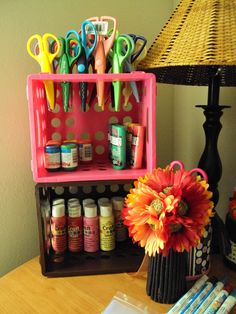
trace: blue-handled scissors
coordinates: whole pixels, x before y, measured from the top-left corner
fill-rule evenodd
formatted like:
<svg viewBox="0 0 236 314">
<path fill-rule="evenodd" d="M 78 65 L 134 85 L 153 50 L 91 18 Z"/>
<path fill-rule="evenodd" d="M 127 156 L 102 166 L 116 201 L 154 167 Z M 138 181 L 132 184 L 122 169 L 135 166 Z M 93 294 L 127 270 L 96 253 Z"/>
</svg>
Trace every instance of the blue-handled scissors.
<svg viewBox="0 0 236 314">
<path fill-rule="evenodd" d="M 81 45 L 79 41 L 77 39 L 73 38 L 68 38 L 58 37 L 58 39 L 60 43 L 60 51 L 58 56 L 59 62 L 59 73 L 62 74 L 68 74 L 72 72 L 72 68 L 75 61 L 79 58 L 81 51 Z M 63 99 L 64 109 L 65 112 L 67 112 L 69 107 L 70 83 L 70 82 L 66 81 L 68 82 L 61 82 Z"/>
<path fill-rule="evenodd" d="M 48 33 L 47 33 L 42 36 L 41 36 L 37 34 L 32 35 L 28 40 L 27 45 L 27 50 L 30 56 L 36 60 L 40 65 L 41 69 L 41 72 L 46 73 L 53 73 L 52 68 L 52 63 L 55 57 L 58 55 L 59 51 L 59 42 L 57 38 L 57 37 L 52 34 Z M 46 81 L 45 79 L 44 84 L 47 98 L 50 110 L 54 110 L 55 105 L 54 86 L 53 81 Z M 58 43 L 57 44 L 57 49 L 52 53 L 51 53 L 49 48 L 52 40 L 53 40 Z M 34 53 L 36 52 L 32 49 L 32 43 L 35 42 L 36 40 L 36 45 L 33 47 L 37 46 L 38 55 Z"/>
<path fill-rule="evenodd" d="M 124 62 L 124 72 L 126 73 L 130 73 L 135 69 L 133 65 L 134 62 L 139 58 L 145 47 L 147 42 L 146 38 L 142 36 L 133 34 L 129 34 L 129 35 L 132 39 L 134 43 L 134 48 L 132 52 L 126 59 Z M 132 81 L 128 82 L 126 82 L 125 87 L 123 91 L 123 93 L 125 96 L 125 106 L 128 101 L 130 95 L 131 95 L 132 92 L 138 104 L 140 102 L 140 98 L 136 82 Z M 129 84 L 131 88 L 131 90 L 130 91 Z"/>
<path fill-rule="evenodd" d="M 94 26 L 90 21 L 86 20 L 82 23 L 81 27 L 81 31 L 80 34 L 75 30 L 69 30 L 66 35 L 66 38 L 76 38 L 81 44 L 81 52 L 77 60 L 77 65 L 78 73 L 89 73 L 89 66 L 91 62 L 92 58 L 92 54 L 96 46 L 97 42 L 97 37 L 96 30 Z M 88 83 L 84 82 L 80 82 L 79 86 L 80 90 L 81 106 L 83 112 L 87 111 L 86 110 L 87 94 L 87 89 Z M 89 39 L 86 33 L 87 32 L 87 28 L 89 28 L 93 35 L 93 41 L 89 40 Z"/>
<path fill-rule="evenodd" d="M 118 35 L 115 41 L 113 46 L 113 50 L 111 51 L 112 59 L 112 73 L 122 73 L 123 71 L 123 65 L 126 58 L 131 54 L 132 50 L 132 42 L 128 36 L 124 35 Z M 120 97 L 121 85 L 121 81 L 112 81 L 114 96 L 114 103 L 115 111 L 119 111 Z"/>
</svg>

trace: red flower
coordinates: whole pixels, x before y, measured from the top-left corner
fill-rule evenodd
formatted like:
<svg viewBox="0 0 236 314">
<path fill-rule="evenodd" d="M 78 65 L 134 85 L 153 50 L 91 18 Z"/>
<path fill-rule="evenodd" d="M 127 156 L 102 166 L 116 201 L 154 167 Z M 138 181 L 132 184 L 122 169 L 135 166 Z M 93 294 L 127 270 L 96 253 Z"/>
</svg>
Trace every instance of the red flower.
<svg viewBox="0 0 236 314">
<path fill-rule="evenodd" d="M 126 206 L 123 211 L 124 224 L 128 226 L 129 234 L 133 239 L 134 242 L 138 242 L 150 256 L 161 252 L 166 256 L 171 248 L 176 251 L 181 252 L 185 250 L 188 251 L 193 246 L 197 246 L 205 230 L 205 226 L 209 223 L 212 212 L 213 204 L 210 200 L 212 193 L 208 191 L 208 184 L 199 177 L 191 176 L 188 171 L 180 170 L 175 172 L 169 166 L 164 169 L 159 168 L 139 179 L 134 184 L 134 188 L 130 190 L 130 194 L 127 195 L 125 204 Z"/>
</svg>

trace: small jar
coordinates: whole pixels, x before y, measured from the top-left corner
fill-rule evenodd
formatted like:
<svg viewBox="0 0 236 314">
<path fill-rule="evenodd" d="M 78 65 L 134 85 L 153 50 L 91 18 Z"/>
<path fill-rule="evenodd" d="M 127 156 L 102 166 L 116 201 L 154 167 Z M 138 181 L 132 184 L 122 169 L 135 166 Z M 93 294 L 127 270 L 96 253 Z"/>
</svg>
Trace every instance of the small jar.
<svg viewBox="0 0 236 314">
<path fill-rule="evenodd" d="M 92 145 L 91 140 L 87 139 L 85 140 L 80 140 L 78 141 L 79 153 L 79 158 L 80 162 L 91 162 L 92 160 Z"/>
<path fill-rule="evenodd" d="M 57 171 L 59 170 L 61 166 L 61 162 L 60 147 L 58 144 L 48 144 L 45 146 L 44 153 L 44 166 L 47 171 Z"/>
<path fill-rule="evenodd" d="M 77 144 L 73 143 L 65 143 L 61 145 L 61 157 L 62 169 L 68 171 L 72 171 L 77 169 L 78 165 L 78 151 Z"/>
</svg>

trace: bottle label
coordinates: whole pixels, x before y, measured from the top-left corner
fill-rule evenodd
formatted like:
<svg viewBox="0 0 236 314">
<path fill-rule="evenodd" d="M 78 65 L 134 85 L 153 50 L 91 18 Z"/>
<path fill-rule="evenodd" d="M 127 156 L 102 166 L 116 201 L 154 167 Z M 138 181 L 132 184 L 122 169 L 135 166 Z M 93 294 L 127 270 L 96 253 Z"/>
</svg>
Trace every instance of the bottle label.
<svg viewBox="0 0 236 314">
<path fill-rule="evenodd" d="M 90 143 L 86 144 L 82 143 L 83 144 L 79 144 L 79 155 L 80 161 L 92 161 L 92 145 Z"/>
<path fill-rule="evenodd" d="M 98 251 L 99 247 L 99 237 L 98 220 L 91 221 L 91 222 L 86 219 L 84 219 L 83 234 L 84 232 L 84 251 L 89 252 L 94 252 Z"/>
<path fill-rule="evenodd" d="M 52 237 L 51 241 L 53 250 L 58 253 L 63 253 L 66 249 L 67 244 L 66 241 L 66 223 L 65 219 L 62 219 L 52 218 L 51 223 L 51 229 Z"/>
<path fill-rule="evenodd" d="M 45 168 L 48 169 L 55 169 L 60 168 L 60 152 L 56 153 L 45 153 Z"/>
<path fill-rule="evenodd" d="M 115 210 L 115 235 L 116 241 L 125 241 L 127 238 L 127 230 L 124 224 L 123 223 L 123 219 L 121 217 L 121 211 L 117 210 Z"/>
<path fill-rule="evenodd" d="M 100 217 L 100 246 L 101 250 L 106 251 L 110 251 L 114 249 L 115 247 L 115 234 L 114 221 L 113 217 Z"/>
<path fill-rule="evenodd" d="M 62 167 L 65 168 L 70 168 L 77 167 L 78 165 L 78 157 L 77 148 L 71 148 L 70 151 L 66 152 L 62 152 L 61 154 L 62 162 Z"/>
<path fill-rule="evenodd" d="M 68 221 L 68 247 L 69 251 L 74 252 L 78 252 L 82 250 L 83 248 L 83 242 L 82 217 L 78 218 L 70 218 L 69 216 Z"/>
</svg>

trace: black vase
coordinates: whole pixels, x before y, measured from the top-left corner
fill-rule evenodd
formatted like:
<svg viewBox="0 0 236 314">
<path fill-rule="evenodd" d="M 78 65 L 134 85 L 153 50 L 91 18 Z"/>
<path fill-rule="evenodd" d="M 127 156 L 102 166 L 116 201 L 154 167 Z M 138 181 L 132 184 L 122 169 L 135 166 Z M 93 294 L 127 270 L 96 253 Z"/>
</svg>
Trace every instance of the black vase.
<svg viewBox="0 0 236 314">
<path fill-rule="evenodd" d="M 149 257 L 149 258 L 146 289 L 147 293 L 151 298 L 153 300 L 160 303 L 175 303 L 179 298 L 183 296 L 186 291 L 186 285 L 187 257 L 186 253 L 180 253 L 170 250 L 168 255 L 164 256 L 161 254 L 156 254 L 156 256 Z"/>
</svg>

